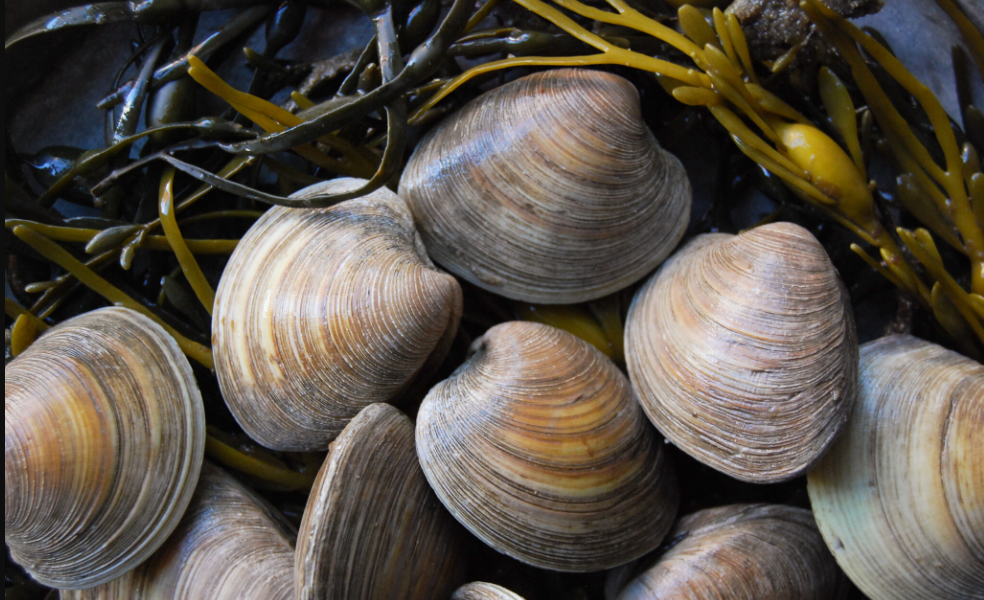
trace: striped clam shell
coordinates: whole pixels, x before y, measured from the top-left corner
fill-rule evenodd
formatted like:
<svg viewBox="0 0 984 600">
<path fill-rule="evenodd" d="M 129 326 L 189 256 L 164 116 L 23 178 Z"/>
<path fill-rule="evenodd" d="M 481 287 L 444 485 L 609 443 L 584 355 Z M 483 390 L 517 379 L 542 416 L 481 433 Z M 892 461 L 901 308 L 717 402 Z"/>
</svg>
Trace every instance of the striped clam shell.
<svg viewBox="0 0 984 600">
<path fill-rule="evenodd" d="M 908 336 L 892 336 L 861 347 L 861 384 L 858 406 L 845 433 L 809 477 L 808 489 L 820 529 L 839 564 L 862 591 L 873 600 L 984 600 L 984 366 L 934 344 Z"/>
<path fill-rule="evenodd" d="M 424 251 L 405 203 L 388 189 L 382 189 L 372 194 L 325 209 L 272 208 L 251 228 L 231 258 L 217 292 L 212 332 L 217 374 L 227 404 L 246 433 L 262 445 L 279 450 L 303 451 L 326 450 L 351 419 L 370 403 L 398 401 L 415 381 L 424 379 L 439 366 L 454 339 L 462 309 L 462 293 L 457 280 L 435 268 Z M 303 190 L 298 196 L 350 191 L 365 182 L 346 178 Z"/>
<path fill-rule="evenodd" d="M 451 378 L 435 387 L 424 401 L 417 420 L 417 448 L 425 474 L 441 500 L 461 523 L 493 549 L 536 567 L 565 572 L 590 572 L 615 567 L 640 557 L 658 546 L 671 525 L 679 505 L 677 481 L 656 432 L 649 426 L 624 375 L 595 348 L 566 332 L 540 324 L 515 322 L 496 326 L 475 343 L 473 357 Z"/>
<path fill-rule="evenodd" d="M 810 512 L 793 507 L 774 505 L 737 505 L 702 511 L 681 519 L 669 536 L 674 545 L 616 595 L 618 600 L 658 600 L 666 598 L 677 600 L 836 600 L 844 597 L 848 582 L 827 549 Z"/>
<path fill-rule="evenodd" d="M 139 568 L 108 584 L 88 590 L 62 593 L 61 600 L 128 600 L 137 599 L 170 600 L 208 599 L 213 600 L 293 600 L 294 533 L 283 517 L 258 496 L 220 469 L 206 462 L 196 492 L 179 526 L 165 545 Z"/>
<path fill-rule="evenodd" d="M 661 269 L 636 296 L 627 321 L 626 348 L 630 377 L 649 418 L 672 443 L 703 463 L 740 480 L 757 483 L 785 481 L 803 475 L 821 458 L 848 419 L 856 396 L 858 344 L 849 298 L 822 246 L 807 230 L 792 224 L 778 222 L 735 236 L 712 234 L 696 238 Z"/>
<path fill-rule="evenodd" d="M 663 150 L 642 121 L 638 93 L 631 83 L 615 75 L 589 70 L 561 69 L 528 76 L 488 92 L 436 126 L 419 145 L 401 178 L 400 193 L 410 205 L 432 258 L 451 272 L 480 287 L 512 299 L 545 304 L 572 304 L 607 296 L 643 278 L 669 255 L 685 232 L 690 216 L 691 188 L 681 162 Z"/>
<path fill-rule="evenodd" d="M 463 582 L 464 533 L 436 498 L 422 473 L 414 446 L 414 430 L 412 422 L 393 406 L 377 404 L 366 408 L 352 421 L 333 445 L 328 459 L 320 471 L 309 499 L 300 530 L 294 573 L 298 600 L 426 600 L 449 597 L 455 588 Z"/>
<path fill-rule="evenodd" d="M 158 549 L 177 526 L 190 501 L 200 474 L 206 438 L 203 403 L 189 363 L 172 337 L 151 320 L 127 308 L 107 308 L 87 313 L 51 329 L 5 368 L 5 539 L 13 558 L 39 582 L 58 589 L 81 589 L 106 583 L 137 567 Z"/>
<path fill-rule="evenodd" d="M 524 600 L 522 597 L 504 588 L 493 584 L 481 582 L 469 584 L 459 589 L 452 598 L 452 600 Z"/>
</svg>

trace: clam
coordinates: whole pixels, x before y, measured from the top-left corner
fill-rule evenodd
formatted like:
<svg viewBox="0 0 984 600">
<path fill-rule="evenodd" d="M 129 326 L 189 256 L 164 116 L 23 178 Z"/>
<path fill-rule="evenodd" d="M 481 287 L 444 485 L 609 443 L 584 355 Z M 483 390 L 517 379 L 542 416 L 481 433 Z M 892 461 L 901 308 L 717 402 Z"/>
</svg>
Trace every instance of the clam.
<svg viewBox="0 0 984 600">
<path fill-rule="evenodd" d="M 508 298 L 542 304 L 572 304 L 604 297 L 631 285 L 659 265 L 677 245 L 687 228 L 691 203 L 690 183 L 680 162 L 660 147 L 642 120 L 638 93 L 632 84 L 619 77 L 598 71 L 561 69 L 528 76 L 486 93 L 434 128 L 416 149 L 400 181 L 400 193 L 411 207 L 429 252 L 436 262 L 471 283 Z"/>
<path fill-rule="evenodd" d="M 627 322 L 626 346 L 629 374 L 647 415 L 670 441 L 698 460 L 734 478 L 753 483 L 779 482 L 803 475 L 821 458 L 848 419 L 856 396 L 858 343 L 849 299 L 822 245 L 806 230 L 790 223 L 767 225 L 736 236 L 713 234 L 697 237 L 661 269 L 635 297 Z"/>
<path fill-rule="evenodd" d="M 862 591 L 873 600 L 955 600 L 984 599 L 984 366 L 931 343 L 908 336 L 893 336 L 864 345 L 861 350 L 861 383 L 858 407 L 845 433 L 809 478 L 808 488 L 820 530 L 841 567 Z"/>
<path fill-rule="evenodd" d="M 674 545 L 617 595 L 617 600 L 656 600 L 666 598 L 677 600 L 831 600 L 844 597 L 846 581 L 826 547 L 811 513 L 806 510 L 776 505 L 736 505 L 698 512 L 681 520 L 670 535 Z"/>
<path fill-rule="evenodd" d="M 333 445 L 328 459 L 320 471 L 309 500 L 300 529 L 294 573 L 298 600 L 425 600 L 448 597 L 463 580 L 462 567 L 464 533 L 432 493 L 420 468 L 414 445 L 414 428 L 410 420 L 393 406 L 378 404 L 367 407 L 353 419 Z"/>
<path fill-rule="evenodd" d="M 451 600 L 524 600 L 522 597 L 506 589 L 496 585 L 482 582 L 469 584 L 457 590 Z"/>
<path fill-rule="evenodd" d="M 677 481 L 655 431 L 648 425 L 626 378 L 611 361 L 587 343 L 562 330 L 539 324 L 514 322 L 496 326 L 474 344 L 472 357 L 454 376 L 435 387 L 425 399 L 417 420 L 417 448 L 425 475 L 443 503 L 462 524 L 493 549 L 533 566 L 563 572 L 590 572 L 615 567 L 642 556 L 657 547 L 672 524 L 679 504 Z"/>
<path fill-rule="evenodd" d="M 159 326 L 138 313 L 122 308 L 106 308 L 72 319 L 50 330 L 5 368 L 5 538 L 13 559 L 44 585 L 61 589 L 81 589 L 106 583 L 137 567 L 160 547 L 177 526 L 194 492 L 204 455 L 205 423 L 201 397 L 189 363 L 175 341 Z"/>
<path fill-rule="evenodd" d="M 202 469 L 199 484 L 186 513 L 171 538 L 142 566 L 119 579 L 102 586 L 84 591 L 62 592 L 61 600 L 130 600 L 135 598 L 161 600 L 211 599 L 216 600 L 290 600 L 294 599 L 293 576 L 293 530 L 277 511 L 222 470 L 206 462 Z"/>
<path fill-rule="evenodd" d="M 227 404 L 245 432 L 262 445 L 279 450 L 305 451 L 324 450 L 354 416 L 369 404 L 397 400 L 414 384 L 439 366 L 455 337 L 462 309 L 462 291 L 454 278 L 436 269 L 427 256 L 404 201 L 385 188 L 367 196 L 326 209 L 272 208 L 251 228 L 231 258 L 218 288 L 213 319 L 213 341 L 218 379 Z M 357 189 L 364 182 L 348 179 L 332 181 L 300 192 L 299 197 Z"/>
</svg>

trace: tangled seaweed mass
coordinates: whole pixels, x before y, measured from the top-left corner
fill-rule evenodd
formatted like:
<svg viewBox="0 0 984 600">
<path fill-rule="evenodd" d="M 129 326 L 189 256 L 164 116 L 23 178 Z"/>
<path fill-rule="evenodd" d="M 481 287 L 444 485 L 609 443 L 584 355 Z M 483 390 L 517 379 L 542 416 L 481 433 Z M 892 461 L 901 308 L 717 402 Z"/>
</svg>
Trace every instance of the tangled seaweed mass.
<svg viewBox="0 0 984 600">
<path fill-rule="evenodd" d="M 5 150 L 5 210 L 7 275 L 5 364 L 25 351 L 41 333 L 74 316 L 107 304 L 129 308 L 160 325 L 193 363 L 202 386 L 209 426 L 205 454 L 257 488 L 283 495 L 276 503 L 288 516 L 301 512 L 304 493 L 313 486 L 323 454 L 267 451 L 245 437 L 218 398 L 211 327 L 218 277 L 246 230 L 272 206 L 325 208 L 396 185 L 413 148 L 434 123 L 479 94 L 542 68 L 588 67 L 622 74 L 643 90 L 644 102 L 663 111 L 645 116 L 665 145 L 700 131 L 723 155 L 713 205 L 689 233 L 733 230 L 731 200 L 750 188 L 769 199 L 776 210 L 761 221 L 796 220 L 816 230 L 837 264 L 850 262 L 845 247 L 865 262 L 853 270 L 880 274 L 897 292 L 869 282 L 854 287 L 879 299 L 882 312 L 897 312 L 891 327 L 931 338 L 979 361 L 984 354 L 984 117 L 973 101 L 974 78 L 984 81 L 984 37 L 955 0 L 935 0 L 964 39 L 953 47 L 960 115 L 948 115 L 940 100 L 908 70 L 876 30 L 858 28 L 849 18 L 878 9 L 878 3 L 805 0 L 780 15 L 785 24 L 772 39 L 763 27 L 768 1 L 741 1 L 723 11 L 715 0 L 653 2 L 554 0 L 353 0 L 372 25 L 372 39 L 363 47 L 313 62 L 279 59 L 315 13 L 339 9 L 328 0 L 146 0 L 95 4 L 67 9 L 27 24 L 5 40 L 7 56 L 32 40 L 92 26 L 130 28 L 135 35 L 131 54 L 115 65 L 117 83 L 90 113 L 105 120 L 104 145 L 85 149 L 54 146 L 31 155 L 16 152 L 8 125 Z M 533 306 L 465 286 L 464 323 L 446 362 L 459 365 L 473 339 L 495 324 L 518 318 L 564 328 L 624 364 L 624 322 L 630 292 L 575 306 Z M 7 597 L 36 597 L 42 591 L 14 571 L 7 560 Z M 336 177 L 360 178 L 362 186 L 322 186 L 331 192 L 293 196 L 296 191 Z M 248 85 L 236 89 L 228 73 L 246 64 Z M 219 10 L 226 20 L 220 27 L 206 26 L 202 15 Z M 263 52 L 243 46 L 265 27 Z"/>
</svg>

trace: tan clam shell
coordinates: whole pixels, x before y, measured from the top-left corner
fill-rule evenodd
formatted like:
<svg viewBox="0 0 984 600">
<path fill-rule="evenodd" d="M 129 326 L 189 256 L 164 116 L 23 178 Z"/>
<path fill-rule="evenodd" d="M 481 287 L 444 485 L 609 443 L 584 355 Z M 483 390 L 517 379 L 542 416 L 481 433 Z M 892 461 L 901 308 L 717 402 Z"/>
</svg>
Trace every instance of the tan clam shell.
<svg viewBox="0 0 984 600">
<path fill-rule="evenodd" d="M 952 352 L 909 336 L 895 336 L 869 343 L 861 348 L 861 387 L 858 405 L 847 430 L 809 478 L 808 487 L 820 529 L 839 564 L 863 592 L 873 600 L 984 600 L 984 366 Z"/>
<path fill-rule="evenodd" d="M 397 409 L 385 404 L 376 404 L 366 408 L 352 421 L 333 445 L 328 459 L 320 471 L 307 505 L 299 534 L 295 566 L 295 583 L 298 600 L 426 600 L 448 597 L 463 580 L 464 533 L 432 492 L 420 468 L 414 446 L 413 423 Z"/>
<path fill-rule="evenodd" d="M 506 589 L 496 585 L 482 582 L 478 582 L 469 584 L 457 590 L 451 600 L 524 600 L 522 597 Z"/>
<path fill-rule="evenodd" d="M 94 589 L 61 593 L 61 600 L 290 600 L 294 598 L 293 575 L 293 533 L 280 515 L 263 500 L 222 470 L 206 462 L 195 494 L 179 526 L 165 545 L 141 567 L 114 581 Z"/>
<path fill-rule="evenodd" d="M 133 310 L 108 308 L 85 314 L 51 329 L 5 369 L 5 538 L 14 560 L 45 586 L 76 590 L 108 582 L 137 567 L 160 547 L 175 528 L 192 497 L 204 457 L 205 423 L 201 397 L 189 363 L 174 340 L 159 326 Z"/>
<path fill-rule="evenodd" d="M 858 344 L 849 298 L 821 244 L 806 230 L 793 224 L 779 223 L 758 228 L 737 236 L 714 234 L 697 237 L 661 269 L 636 296 L 627 321 L 626 346 L 629 375 L 649 418 L 673 443 L 698 460 L 739 480 L 756 483 L 780 482 L 805 474 L 820 458 L 847 421 L 856 396 Z"/>
<path fill-rule="evenodd" d="M 663 150 L 642 121 L 638 92 L 632 84 L 618 76 L 591 70 L 559 69 L 528 76 L 488 92 L 436 126 L 419 145 L 401 178 L 400 193 L 410 205 L 432 258 L 451 272 L 482 288 L 513 299 L 544 304 L 571 304 L 596 299 L 626 288 L 649 273 L 671 253 L 684 234 L 690 218 L 691 190 L 685 170 L 675 157 Z"/>
<path fill-rule="evenodd" d="M 272 208 L 250 229 L 231 258 L 217 292 L 212 332 L 217 374 L 226 402 L 246 433 L 262 445 L 279 450 L 307 451 L 324 450 L 360 410 L 371 403 L 394 401 L 414 382 L 439 366 L 455 337 L 462 309 L 462 293 L 456 279 L 434 268 L 423 248 L 405 203 L 389 190 L 384 190 L 326 209 Z M 308 188 L 298 196 L 347 191 L 360 187 L 361 181 L 347 178 Z"/>
<path fill-rule="evenodd" d="M 451 378 L 435 387 L 425 400 L 418 415 L 417 446 L 423 470 L 440 499 L 460 522 L 493 549 L 536 567 L 569 572 L 591 572 L 619 566 L 655 549 L 671 526 L 679 504 L 678 483 L 655 431 L 649 426 L 623 373 L 596 349 L 565 331 L 539 324 L 515 322 L 496 326 L 474 344 L 475 355 Z"/>
<path fill-rule="evenodd" d="M 737 505 L 702 511 L 682 519 L 668 537 L 676 543 L 655 564 L 635 579 L 617 596 L 618 600 L 658 600 L 666 598 L 677 600 L 834 600 L 844 596 L 846 580 L 827 549 L 810 512 L 792 507 L 773 505 Z"/>
</svg>

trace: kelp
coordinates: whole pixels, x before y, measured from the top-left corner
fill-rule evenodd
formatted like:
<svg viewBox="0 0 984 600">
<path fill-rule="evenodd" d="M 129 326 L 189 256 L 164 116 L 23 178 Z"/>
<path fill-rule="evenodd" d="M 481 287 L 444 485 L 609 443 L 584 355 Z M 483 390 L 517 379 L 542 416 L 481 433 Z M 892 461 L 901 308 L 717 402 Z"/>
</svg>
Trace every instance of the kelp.
<svg viewBox="0 0 984 600">
<path fill-rule="evenodd" d="M 111 147 L 84 155 L 38 202 L 45 208 L 74 181 L 95 174 L 142 137 L 186 128 L 203 136 L 200 141 L 171 146 L 114 171 L 94 189 L 96 196 L 107 193 L 124 177 L 156 160 L 218 189 L 252 201 L 290 206 L 325 206 L 374 189 L 391 180 L 402 161 L 408 125 L 417 122 L 452 92 L 476 77 L 513 67 L 623 65 L 657 74 L 665 89 L 684 105 L 703 106 L 729 132 L 740 151 L 785 182 L 802 199 L 855 233 L 880 255 L 876 261 L 858 244 L 853 249 L 895 284 L 915 296 L 955 338 L 984 330 L 979 309 L 984 288 L 983 178 L 973 130 L 961 149 L 939 102 L 879 42 L 815 0 L 804 0 L 802 6 L 826 42 L 835 47 L 851 68 L 853 86 L 865 97 L 860 127 L 850 89 L 825 67 L 818 76 L 820 97 L 853 167 L 846 170 L 843 149 L 800 113 L 761 85 L 739 22 L 734 15 L 682 5 L 676 13 L 680 32 L 618 0 L 607 0 L 610 11 L 573 0 L 514 0 L 517 4 L 556 26 L 562 33 L 502 29 L 473 33 L 473 28 L 496 9 L 497 1 L 472 12 L 459 0 L 434 30 L 436 2 L 420 2 L 401 13 L 385 0 L 365 0 L 357 5 L 372 21 L 375 33 L 333 98 L 319 104 L 296 92 L 292 97 L 303 110 L 294 114 L 254 95 L 259 69 L 248 91 L 240 92 L 227 85 L 201 61 L 219 47 L 218 41 L 190 49 L 160 69 L 154 69 L 164 38 L 147 45 L 142 74 L 116 91 L 117 98 L 130 100 Z M 253 156 L 291 150 L 327 173 L 368 178 L 366 188 L 341 196 L 296 200 L 234 181 L 228 167 L 217 174 L 177 157 L 180 153 L 215 146 Z M 167 125 L 134 136 L 128 114 L 143 104 L 149 86 L 172 80 L 172 73 L 186 74 L 263 130 L 258 136 L 215 119 Z M 893 231 L 882 223 L 865 170 L 875 123 L 899 172 L 897 187 L 899 200 L 924 226 L 922 233 Z M 181 13 L 172 2 L 112 3 L 71 10 L 33 23 L 9 40 L 7 46 L 47 30 L 102 21 L 173 22 Z M 886 74 L 922 104 L 945 160 L 941 167 L 893 104 L 879 82 Z M 92 254 L 120 248 L 121 263 L 130 265 L 136 248 L 159 248 L 159 238 L 147 235 L 161 220 L 138 228 L 123 226 L 85 239 Z M 268 49 L 255 60 L 268 60 L 297 35 L 307 9 L 302 4 L 288 4 L 275 11 L 268 33 Z M 185 244 L 169 221 L 165 233 L 194 292 L 206 306 L 210 298 L 208 282 L 194 263 L 194 244 Z M 937 254 L 925 241 L 930 232 L 972 261 L 968 290 L 957 284 L 960 278 L 941 272 L 945 260 L 926 262 Z M 507 58 L 482 64 L 438 85 L 423 83 L 442 62 L 453 56 L 480 56 L 508 52 Z M 984 65 L 984 39 L 952 0 L 937 0 L 961 31 L 979 73 Z M 386 130 L 359 144 L 339 135 L 345 122 L 366 117 L 383 110 Z M 218 32 L 223 44 L 258 23 L 263 4 L 245 9 Z M 688 57 L 693 68 L 634 50 L 646 35 Z M 572 15 L 619 29 L 621 37 L 611 38 L 587 30 Z M 961 93 L 964 121 L 977 130 L 979 113 Z M 217 1 L 193 4 L 189 11 L 213 10 L 224 5 Z M 291 174 L 287 166 L 271 160 L 271 168 L 283 178 Z M 806 153 L 790 150 L 791 138 L 805 143 Z M 256 137 L 244 142 L 224 143 L 229 135 Z M 412 114 L 407 110 L 411 91 L 417 96 Z M 877 78 L 862 50 L 878 65 Z M 291 181 L 312 181 L 294 172 Z M 381 156 L 371 148 L 386 142 Z M 593 47 L 595 54 L 575 53 Z"/>
<path fill-rule="evenodd" d="M 814 0 L 802 3 L 820 38 L 837 50 L 849 68 L 850 81 L 823 67 L 816 76 L 825 122 L 818 123 L 769 89 L 775 73 L 792 68 L 797 49 L 772 65 L 754 63 L 738 18 L 720 10 L 681 5 L 673 19 L 659 20 L 621 0 L 589 5 L 576 0 L 512 0 L 515 4 L 555 27 L 547 32 L 524 26 L 476 29 L 506 3 L 490 0 L 476 10 L 470 0 L 455 0 L 442 19 L 439 0 L 404 3 L 368 0 L 356 3 L 372 22 L 374 35 L 365 48 L 327 60 L 324 69 L 300 68 L 275 57 L 295 37 L 314 3 L 289 2 L 281 6 L 249 0 L 155 1 L 140 3 L 112 3 L 74 9 L 28 26 L 5 45 L 53 30 L 100 22 L 138 22 L 155 28 L 122 67 L 116 87 L 99 105 L 104 110 L 125 102 L 124 116 L 113 123 L 113 138 L 105 147 L 74 154 L 46 179 L 36 199 L 7 161 L 8 231 L 28 250 L 55 267 L 24 288 L 39 297 L 28 309 L 7 298 L 5 309 L 12 321 L 10 351 L 21 350 L 51 325 L 76 292 L 87 287 L 109 302 L 137 309 L 169 329 L 194 362 L 211 369 L 209 318 L 215 294 L 207 257 L 233 253 L 238 233 L 226 239 L 196 239 L 191 232 L 204 224 L 235 232 L 263 213 L 263 205 L 324 207 L 392 183 L 403 163 L 411 131 L 446 111 L 445 101 L 469 82 L 513 68 L 614 66 L 652 73 L 671 97 L 705 112 L 727 132 L 738 150 L 787 186 L 802 202 L 859 237 L 851 249 L 895 286 L 914 297 L 969 354 L 976 354 L 984 337 L 984 183 L 980 159 L 984 119 L 959 75 L 958 92 L 965 133 L 957 130 L 936 99 L 878 41 Z M 496 318 L 523 318 L 562 327 L 586 339 L 619 363 L 623 360 L 625 297 L 616 296 L 578 307 L 498 306 Z M 318 458 L 269 455 L 215 429 L 208 442 L 211 458 L 275 489 L 307 490 Z M 921 227 L 896 229 L 880 208 L 867 171 L 874 152 L 886 155 L 897 172 L 896 197 Z M 269 19 L 265 51 L 243 50 L 255 71 L 247 89 L 237 90 L 217 76 L 217 58 Z M 969 51 L 955 50 L 955 67 L 965 75 L 984 74 L 984 41 L 952 0 L 937 0 L 962 33 Z M 366 187 L 343 195 L 292 200 L 293 191 L 339 175 L 368 179 Z M 104 220 L 70 221 L 54 210 L 55 202 L 80 190 L 102 209 Z M 191 46 L 199 11 L 240 7 L 225 26 Z M 187 117 L 197 86 L 216 96 L 230 108 L 224 115 Z M 903 92 L 917 99 L 922 110 L 900 113 L 891 101 Z M 296 110 L 288 110 L 268 100 L 286 86 Z M 494 59 L 461 72 L 455 57 Z M 955 273 L 951 250 L 970 262 L 971 273 Z M 134 114 L 152 112 L 147 130 L 136 132 Z M 139 293 L 125 284 L 141 277 L 151 280 Z M 114 195 L 125 199 L 113 210 L 103 200 Z M 326 99 L 315 94 L 319 88 L 336 89 Z M 139 157 L 130 156 L 139 142 L 146 142 Z M 141 255 L 153 266 L 136 268 Z M 138 74 L 124 81 L 127 67 Z M 465 319 L 483 320 L 466 310 Z"/>
<path fill-rule="evenodd" d="M 895 285 L 909 293 L 937 316 L 941 325 L 969 353 L 977 355 L 984 340 L 984 313 L 979 312 L 984 288 L 984 253 L 980 161 L 972 143 L 961 153 L 950 120 L 935 96 L 877 41 L 816 0 L 805 0 L 801 5 L 827 41 L 844 57 L 873 117 L 899 166 L 903 201 L 915 216 L 971 261 L 969 292 L 947 271 L 927 231 L 892 230 L 884 224 L 866 175 L 864 148 L 872 146 L 861 142 L 854 103 L 844 84 L 828 69 L 819 73 L 820 93 L 832 122 L 847 146 L 847 151 L 788 104 L 759 84 L 742 31 L 734 16 L 715 9 L 710 15 L 691 6 L 682 6 L 677 13 L 682 35 L 636 10 L 621 0 L 605 0 L 615 12 L 589 6 L 575 0 L 514 0 L 521 5 L 599 52 L 575 57 L 519 56 L 479 65 L 453 79 L 416 110 L 411 120 L 417 119 L 466 82 L 481 75 L 515 67 L 546 66 L 622 65 L 656 74 L 666 90 L 685 105 L 704 106 L 729 133 L 741 152 L 784 181 L 800 198 L 845 227 L 879 251 L 881 262 L 871 258 L 859 244 L 851 248 Z M 859 50 L 860 45 L 896 83 L 914 96 L 926 112 L 947 164 L 940 167 L 887 97 Z M 649 34 L 688 56 L 696 68 L 689 69 L 615 46 L 580 25 L 563 10 L 588 19 Z M 981 32 L 960 27 L 975 49 Z"/>
</svg>

